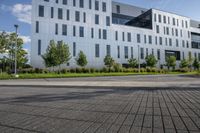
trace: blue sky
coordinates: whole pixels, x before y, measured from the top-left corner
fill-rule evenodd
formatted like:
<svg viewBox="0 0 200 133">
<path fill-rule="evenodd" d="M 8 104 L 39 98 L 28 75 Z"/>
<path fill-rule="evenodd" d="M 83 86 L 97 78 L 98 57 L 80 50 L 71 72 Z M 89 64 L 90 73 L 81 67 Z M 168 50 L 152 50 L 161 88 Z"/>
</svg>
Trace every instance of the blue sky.
<svg viewBox="0 0 200 133">
<path fill-rule="evenodd" d="M 0 31 L 7 31 L 11 32 L 15 30 L 13 24 L 17 24 L 21 27 L 19 28 L 20 36 L 24 39 L 25 43 L 24 47 L 29 50 L 30 50 L 30 44 L 31 40 L 30 35 L 31 29 L 30 25 L 31 7 L 31 0 L 0 0 Z M 200 9 L 199 4 L 200 6 L 200 0 L 115 0 L 115 1 L 129 4 L 133 4 L 133 5 L 142 7 L 147 8 L 155 8 L 171 12 L 185 16 L 187 16 L 196 20 L 200 21 Z"/>
</svg>

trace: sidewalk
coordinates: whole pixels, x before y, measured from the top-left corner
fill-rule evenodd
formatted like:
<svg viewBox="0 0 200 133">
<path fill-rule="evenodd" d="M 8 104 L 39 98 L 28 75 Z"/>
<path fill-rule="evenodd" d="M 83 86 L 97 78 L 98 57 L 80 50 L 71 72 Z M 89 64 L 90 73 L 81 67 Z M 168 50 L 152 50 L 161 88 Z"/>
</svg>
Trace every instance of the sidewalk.
<svg viewBox="0 0 200 133">
<path fill-rule="evenodd" d="M 187 77 L 181 76 L 183 77 L 177 76 L 127 76 L 125 77 L 106 77 L 86 78 L 76 78 L 56 79 L 36 79 L 16 80 L 4 80 L 0 81 L 0 86 L 22 87 L 24 86 L 33 87 L 200 87 L 200 78 Z"/>
</svg>

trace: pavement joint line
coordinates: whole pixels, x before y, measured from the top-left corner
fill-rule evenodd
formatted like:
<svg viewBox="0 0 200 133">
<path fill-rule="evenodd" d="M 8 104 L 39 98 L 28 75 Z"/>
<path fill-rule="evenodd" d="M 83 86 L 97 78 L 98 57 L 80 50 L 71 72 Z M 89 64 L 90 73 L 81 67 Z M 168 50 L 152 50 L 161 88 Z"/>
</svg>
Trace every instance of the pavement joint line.
<svg viewBox="0 0 200 133">
<path fill-rule="evenodd" d="M 23 128 L 12 126 L 4 124 L 3 125 L 0 121 L 0 126 L 10 128 L 21 130 L 32 132 L 39 133 L 46 133 L 44 132 L 33 130 Z"/>
</svg>

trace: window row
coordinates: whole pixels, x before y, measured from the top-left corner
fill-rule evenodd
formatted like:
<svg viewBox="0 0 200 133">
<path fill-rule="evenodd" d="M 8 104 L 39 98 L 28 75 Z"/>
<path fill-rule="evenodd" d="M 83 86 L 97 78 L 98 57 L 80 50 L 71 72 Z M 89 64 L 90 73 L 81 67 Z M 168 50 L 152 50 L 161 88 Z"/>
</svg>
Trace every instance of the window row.
<svg viewBox="0 0 200 133">
<path fill-rule="evenodd" d="M 75 7 L 79 6 L 79 8 L 84 8 L 86 7 L 85 2 L 86 1 L 88 2 L 88 9 L 93 9 L 93 8 L 97 11 L 107 12 L 107 4 L 106 2 L 102 2 L 101 6 L 101 10 L 100 7 L 100 2 L 97 0 L 94 1 L 94 0 L 55 0 L 55 3 L 60 4 L 58 3 L 62 3 L 64 5 L 73 5 L 71 6 Z M 45 0 L 44 1 L 48 2 L 51 0 Z M 72 2 L 73 3 L 68 3 L 68 2 Z"/>
<path fill-rule="evenodd" d="M 183 28 L 188 28 L 188 21 L 184 20 L 180 20 L 173 17 L 174 18 L 172 18 L 168 16 L 168 17 L 164 15 L 158 14 L 154 14 L 154 21 L 157 22 L 167 24 L 172 24 L 173 26 L 177 26 L 177 27 L 181 26 Z"/>
<path fill-rule="evenodd" d="M 70 10 L 69 9 L 65 10 L 61 9 L 63 8 L 59 8 L 57 9 L 58 11 L 57 18 L 61 20 L 65 19 L 68 20 L 68 21 L 71 20 Z M 80 22 L 81 21 L 81 12 L 79 11 L 75 11 L 74 17 L 76 22 Z M 44 6 L 40 5 L 39 6 L 39 17 L 44 17 Z M 95 15 L 94 23 L 98 25 L 100 24 L 100 15 L 96 14 Z M 111 22 L 111 20 L 109 16 L 106 16 L 106 26 L 110 26 Z M 83 13 L 83 18 L 82 16 L 83 20 L 82 19 L 83 23 L 86 23 L 87 17 L 86 12 L 83 12 L 82 15 Z M 51 7 L 51 18 L 54 18 L 55 17 L 54 12 L 54 7 Z M 64 10 L 66 13 L 65 18 L 64 17 Z"/>
<path fill-rule="evenodd" d="M 164 35 L 170 35 L 175 36 L 179 37 L 177 36 L 183 37 L 183 31 L 181 28 L 179 33 L 179 30 L 175 28 L 171 28 L 171 30 L 170 29 L 169 27 L 165 27 L 164 25 L 163 30 Z M 158 25 L 156 25 L 156 33 L 160 34 L 161 33 L 160 30 L 160 26 Z M 191 35 L 191 34 L 188 30 L 187 34 L 189 35 L 187 35 L 189 39 Z M 171 35 L 170 32 L 170 30 L 171 31 Z"/>
</svg>

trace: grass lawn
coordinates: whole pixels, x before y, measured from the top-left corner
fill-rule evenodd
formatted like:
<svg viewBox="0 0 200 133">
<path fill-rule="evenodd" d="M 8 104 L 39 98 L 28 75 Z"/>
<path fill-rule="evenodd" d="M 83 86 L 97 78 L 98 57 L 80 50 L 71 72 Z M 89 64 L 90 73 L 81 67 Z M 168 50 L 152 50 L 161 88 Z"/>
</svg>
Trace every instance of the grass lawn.
<svg viewBox="0 0 200 133">
<path fill-rule="evenodd" d="M 82 77 L 95 77 L 112 76 L 122 76 L 139 75 L 160 75 L 160 73 L 151 73 L 147 72 L 139 73 L 128 73 L 120 72 L 116 73 L 118 72 L 114 72 L 112 73 L 74 73 L 58 74 L 54 73 L 42 74 L 19 74 L 19 78 L 18 79 L 32 79 L 49 78 L 65 78 Z M 4 74 L 0 74 L 0 80 L 11 79 L 16 79 L 13 75 Z M 170 72 L 166 74 L 183 74 L 193 75 L 197 75 L 197 72 L 179 73 L 181 72 Z M 161 74 L 164 75 L 165 75 L 165 74 Z"/>
</svg>

